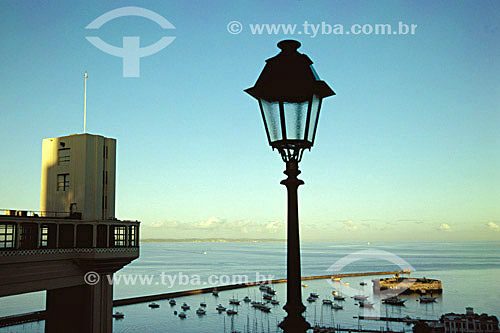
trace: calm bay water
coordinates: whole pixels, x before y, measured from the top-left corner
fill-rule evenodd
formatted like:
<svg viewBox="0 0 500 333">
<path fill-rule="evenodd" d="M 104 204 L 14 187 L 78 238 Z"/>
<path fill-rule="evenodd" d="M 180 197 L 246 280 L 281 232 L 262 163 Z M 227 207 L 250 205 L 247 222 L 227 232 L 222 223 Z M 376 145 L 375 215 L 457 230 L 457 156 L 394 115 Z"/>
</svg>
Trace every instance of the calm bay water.
<svg viewBox="0 0 500 333">
<path fill-rule="evenodd" d="M 477 313 L 485 312 L 500 317 L 500 244 L 496 242 L 462 242 L 348 243 L 334 243 L 304 242 L 302 248 L 302 271 L 304 276 L 327 274 L 328 267 L 347 255 L 363 250 L 380 250 L 389 252 L 403 259 L 416 269 L 412 276 L 440 279 L 443 283 L 444 294 L 433 304 L 420 304 L 415 296 L 403 296 L 407 301 L 405 307 L 392 307 L 378 304 L 376 295 L 370 299 L 377 303 L 375 310 L 362 310 L 347 296 L 343 310 L 335 311 L 321 305 L 321 301 L 307 305 L 306 316 L 311 323 L 318 322 L 339 324 L 345 327 L 357 327 L 358 321 L 352 317 L 359 314 L 401 317 L 405 316 L 437 319 L 442 313 L 451 312 L 464 313 L 466 306 L 472 306 Z M 255 280 L 257 271 L 261 276 L 276 278 L 286 277 L 286 242 L 272 243 L 141 243 L 141 257 L 117 274 L 143 275 L 156 276 L 150 284 L 127 285 L 122 281 L 115 285 L 115 299 L 206 287 L 210 286 L 209 277 L 215 275 L 219 278 L 225 278 L 235 274 L 248 276 L 250 281 Z M 227 306 L 229 298 L 235 296 L 241 299 L 248 294 L 253 299 L 261 300 L 261 293 L 256 287 L 222 292 L 218 299 L 209 294 L 178 298 L 176 308 L 171 308 L 166 301 L 159 301 L 160 309 L 149 309 L 146 304 L 138 304 L 115 309 L 125 314 L 125 319 L 114 321 L 114 332 L 161 332 L 223 332 L 224 323 L 228 330 L 231 326 L 230 317 L 215 312 L 215 307 L 219 302 Z M 248 323 L 252 329 L 257 325 L 260 332 L 275 332 L 276 323 L 280 321 L 284 315 L 282 307 L 286 293 L 286 284 L 276 284 L 275 288 L 281 305 L 274 307 L 269 315 L 256 312 L 244 303 L 238 308 L 239 313 L 234 319 L 234 325 L 242 331 Z M 343 279 L 341 284 L 332 286 L 331 282 L 324 280 L 307 281 L 307 287 L 303 289 L 304 300 L 310 292 L 317 292 L 321 298 L 332 297 L 331 293 L 334 287 L 347 295 L 352 291 L 346 283 L 358 293 L 370 294 L 371 288 L 370 277 Z M 0 316 L 43 309 L 45 293 L 33 293 L 0 299 Z M 354 262 L 343 268 L 342 272 L 385 271 L 402 269 L 390 262 L 372 258 Z M 31 323 L 24 325 L 0 329 L 0 332 L 43 332 L 43 323 Z M 172 314 L 184 301 L 191 305 L 187 319 L 181 320 Z M 199 318 L 194 312 L 202 300 L 207 303 L 207 315 Z M 360 321 L 361 326 L 374 328 L 385 327 L 386 322 Z M 192 282 L 201 282 L 201 285 L 185 284 L 178 279 L 180 274 L 191 277 Z M 389 327 L 396 329 L 411 328 L 392 323 Z M 160 276 L 162 272 L 170 276 L 161 281 Z M 363 280 L 369 283 L 361 289 L 359 284 Z"/>
</svg>

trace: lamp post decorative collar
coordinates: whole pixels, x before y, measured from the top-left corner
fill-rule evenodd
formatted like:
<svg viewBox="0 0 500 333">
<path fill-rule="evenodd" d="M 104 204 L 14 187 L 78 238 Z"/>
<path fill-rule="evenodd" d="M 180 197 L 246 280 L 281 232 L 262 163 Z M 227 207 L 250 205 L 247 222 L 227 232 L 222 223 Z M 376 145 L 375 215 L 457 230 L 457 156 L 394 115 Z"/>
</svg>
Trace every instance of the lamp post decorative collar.
<svg viewBox="0 0 500 333">
<path fill-rule="evenodd" d="M 306 332 L 311 326 L 302 315 L 305 310 L 302 300 L 301 289 L 301 279 L 300 246 L 298 216 L 298 187 L 305 183 L 296 177 L 301 173 L 298 167 L 305 149 L 311 149 L 314 144 L 321 106 L 323 98 L 334 95 L 334 91 L 323 81 L 319 77 L 312 65 L 313 63 L 307 55 L 299 53 L 297 49 L 301 46 L 300 42 L 293 40 L 283 40 L 277 44 L 281 51 L 278 55 L 266 60 L 266 64 L 254 87 L 244 90 L 258 101 L 269 144 L 273 149 L 277 149 L 286 165 L 285 175 L 288 177 L 280 183 L 286 186 L 288 199 L 287 230 L 287 300 L 284 308 L 287 314 L 283 322 L 278 326 L 286 332 L 291 333 Z"/>
</svg>

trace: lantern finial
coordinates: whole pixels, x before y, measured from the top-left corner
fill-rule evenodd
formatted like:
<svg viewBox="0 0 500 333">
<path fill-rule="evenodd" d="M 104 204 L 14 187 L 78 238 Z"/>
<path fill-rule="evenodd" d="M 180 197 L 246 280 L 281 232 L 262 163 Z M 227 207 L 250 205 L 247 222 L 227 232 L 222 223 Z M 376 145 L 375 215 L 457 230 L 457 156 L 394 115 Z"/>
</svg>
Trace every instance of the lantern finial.
<svg viewBox="0 0 500 333">
<path fill-rule="evenodd" d="M 282 40 L 284 41 L 280 41 L 277 45 L 282 51 L 287 53 L 297 51 L 297 50 L 301 45 L 301 43 L 295 40 Z"/>
</svg>

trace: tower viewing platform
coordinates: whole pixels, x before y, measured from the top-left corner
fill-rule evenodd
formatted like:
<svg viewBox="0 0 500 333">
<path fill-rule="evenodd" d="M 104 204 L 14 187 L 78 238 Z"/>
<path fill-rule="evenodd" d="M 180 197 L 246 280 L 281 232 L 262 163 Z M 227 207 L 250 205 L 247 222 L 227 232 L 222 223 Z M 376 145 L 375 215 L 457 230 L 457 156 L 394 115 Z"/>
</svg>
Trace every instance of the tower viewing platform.
<svg viewBox="0 0 500 333">
<path fill-rule="evenodd" d="M 108 282 L 115 272 L 139 257 L 139 222 L 120 220 L 115 217 L 116 139 L 84 133 L 42 140 L 42 169 L 40 211 L 13 210 L 9 209 L 0 210 L 0 297 L 46 290 L 45 332 L 112 332 L 113 285 Z"/>
</svg>

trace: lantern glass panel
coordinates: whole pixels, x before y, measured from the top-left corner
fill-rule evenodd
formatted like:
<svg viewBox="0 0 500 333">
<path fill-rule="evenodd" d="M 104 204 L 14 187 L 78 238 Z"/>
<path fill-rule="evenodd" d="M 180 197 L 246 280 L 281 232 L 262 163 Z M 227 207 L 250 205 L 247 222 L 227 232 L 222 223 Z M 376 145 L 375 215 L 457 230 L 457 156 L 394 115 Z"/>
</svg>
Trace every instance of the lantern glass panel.
<svg viewBox="0 0 500 333">
<path fill-rule="evenodd" d="M 277 102 L 271 102 L 261 99 L 262 110 L 264 115 L 264 120 L 266 124 L 269 134 L 270 140 L 272 142 L 283 139 L 282 135 L 281 126 L 280 116 L 279 103 Z"/>
<path fill-rule="evenodd" d="M 310 123 L 307 140 L 312 143 L 314 143 L 314 139 L 317 125 L 321 103 L 321 98 L 316 95 L 313 95 L 311 109 L 311 114 Z"/>
<path fill-rule="evenodd" d="M 292 103 L 284 102 L 285 121 L 286 127 L 286 132 L 287 140 L 305 140 L 305 131 L 307 115 L 308 107 L 308 101 L 300 103 Z"/>
</svg>

